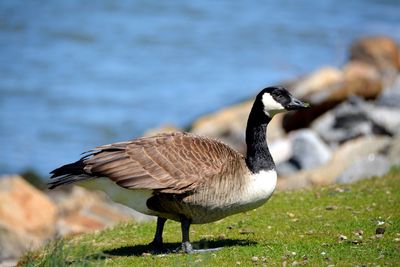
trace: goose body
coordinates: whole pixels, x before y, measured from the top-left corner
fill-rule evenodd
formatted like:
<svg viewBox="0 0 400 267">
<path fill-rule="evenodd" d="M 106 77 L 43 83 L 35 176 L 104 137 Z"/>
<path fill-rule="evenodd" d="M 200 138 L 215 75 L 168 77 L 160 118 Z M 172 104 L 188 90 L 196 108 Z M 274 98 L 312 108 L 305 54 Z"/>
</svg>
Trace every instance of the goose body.
<svg viewBox="0 0 400 267">
<path fill-rule="evenodd" d="M 264 203 L 271 196 L 276 184 L 276 174 L 275 170 L 265 171 L 255 174 L 251 173 L 246 166 L 245 159 L 241 154 L 226 145 L 215 140 L 187 133 L 176 132 L 165 134 L 99 147 L 97 152 L 92 153 L 85 161 L 86 171 L 93 174 L 104 175 L 108 177 L 124 188 L 129 188 L 130 199 L 129 206 L 142 213 L 179 221 L 181 214 L 190 219 L 193 224 L 206 223 L 218 220 L 232 214 L 255 208 Z M 191 165 L 182 166 L 181 162 L 191 162 Z M 133 164 L 138 173 L 132 173 Z M 155 149 L 155 144 L 164 144 Z M 140 175 L 145 175 L 144 180 L 140 180 Z M 129 169 L 128 177 L 123 174 Z M 211 153 L 215 157 L 208 157 Z M 126 166 L 120 165 L 125 162 Z"/>
<path fill-rule="evenodd" d="M 261 91 L 257 96 L 249 116 L 246 131 L 247 155 L 245 157 L 225 144 L 210 138 L 182 132 L 169 133 L 101 146 L 87 152 L 85 156 L 76 162 L 65 165 L 51 172 L 56 180 L 50 183 L 50 188 L 87 179 L 105 177 L 113 181 L 118 185 L 129 190 L 130 197 L 129 206 L 142 213 L 158 217 L 156 234 L 152 244 L 156 251 L 162 246 L 162 232 L 165 221 L 169 219 L 181 222 L 182 228 L 182 247 L 185 252 L 193 251 L 189 242 L 189 224 L 199 224 L 212 222 L 233 214 L 253 209 L 262 205 L 269 199 L 275 189 L 277 178 L 275 167 L 266 142 L 266 129 L 268 123 L 276 113 L 287 110 L 305 108 L 305 104 L 294 98 L 283 87 L 269 87 Z"/>
</svg>

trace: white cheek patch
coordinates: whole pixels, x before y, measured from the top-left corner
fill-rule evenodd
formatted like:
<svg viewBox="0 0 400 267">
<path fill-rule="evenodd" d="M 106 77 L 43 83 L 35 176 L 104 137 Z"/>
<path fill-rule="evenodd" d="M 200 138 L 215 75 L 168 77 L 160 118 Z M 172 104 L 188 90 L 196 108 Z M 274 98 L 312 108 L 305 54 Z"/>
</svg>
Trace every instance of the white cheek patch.
<svg viewBox="0 0 400 267">
<path fill-rule="evenodd" d="M 285 109 L 279 102 L 275 101 L 271 95 L 267 93 L 266 93 L 262 96 L 262 100 L 264 107 L 264 111 L 268 116 L 272 116 L 278 113 L 285 111 Z"/>
</svg>

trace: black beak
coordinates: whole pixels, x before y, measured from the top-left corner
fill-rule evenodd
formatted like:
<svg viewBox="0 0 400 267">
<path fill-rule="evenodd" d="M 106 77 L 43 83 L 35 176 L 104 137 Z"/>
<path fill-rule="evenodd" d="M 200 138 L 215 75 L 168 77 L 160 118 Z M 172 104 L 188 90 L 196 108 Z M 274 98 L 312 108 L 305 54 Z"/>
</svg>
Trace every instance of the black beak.
<svg viewBox="0 0 400 267">
<path fill-rule="evenodd" d="M 310 107 L 310 104 L 303 102 L 297 99 L 292 97 L 291 101 L 286 107 L 287 110 L 297 110 Z"/>
</svg>

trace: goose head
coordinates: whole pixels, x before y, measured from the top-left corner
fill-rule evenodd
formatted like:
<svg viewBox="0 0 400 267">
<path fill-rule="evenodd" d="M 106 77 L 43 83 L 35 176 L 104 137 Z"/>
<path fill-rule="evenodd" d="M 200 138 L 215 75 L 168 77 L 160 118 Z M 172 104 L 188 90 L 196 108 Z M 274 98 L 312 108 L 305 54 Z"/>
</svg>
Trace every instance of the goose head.
<svg viewBox="0 0 400 267">
<path fill-rule="evenodd" d="M 256 97 L 248 119 L 246 130 L 246 143 L 247 147 L 246 164 L 252 173 L 258 173 L 264 170 L 275 170 L 275 165 L 267 145 L 266 138 L 266 132 L 268 123 L 269 123 L 274 115 L 282 112 L 307 108 L 309 105 L 295 98 L 283 87 L 267 87 L 260 92 Z"/>
<path fill-rule="evenodd" d="M 309 104 L 303 102 L 297 99 L 290 94 L 284 87 L 279 86 L 277 87 L 268 87 L 262 90 L 257 96 L 255 101 L 260 103 L 265 114 L 267 116 L 271 118 L 275 115 L 282 112 L 301 109 L 309 107 Z"/>
</svg>

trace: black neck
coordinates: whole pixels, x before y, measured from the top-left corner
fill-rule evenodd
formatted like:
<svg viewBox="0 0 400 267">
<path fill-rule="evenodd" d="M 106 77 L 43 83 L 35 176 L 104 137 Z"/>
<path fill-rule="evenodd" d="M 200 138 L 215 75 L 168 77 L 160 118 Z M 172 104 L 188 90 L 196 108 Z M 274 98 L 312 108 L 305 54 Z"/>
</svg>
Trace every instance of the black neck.
<svg viewBox="0 0 400 267">
<path fill-rule="evenodd" d="M 263 108 L 257 105 L 256 102 L 253 107 L 250 113 L 248 120 L 246 131 L 246 138 L 247 150 L 246 163 L 251 172 L 257 173 L 263 170 L 271 170 L 275 169 L 275 165 L 273 161 L 272 157 L 269 151 L 266 140 L 266 131 L 268 123 L 271 121 L 271 118 L 264 113 Z"/>
</svg>

